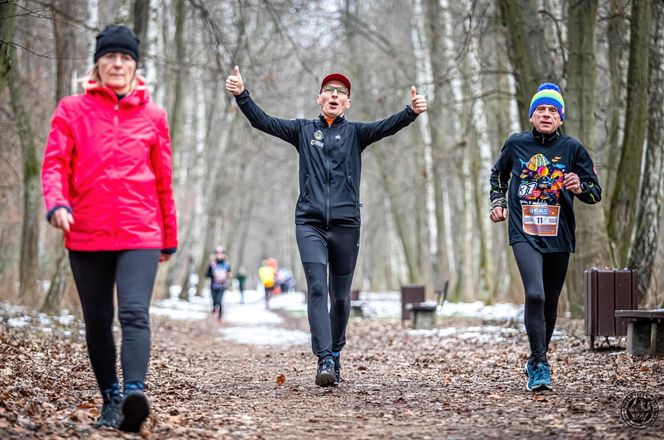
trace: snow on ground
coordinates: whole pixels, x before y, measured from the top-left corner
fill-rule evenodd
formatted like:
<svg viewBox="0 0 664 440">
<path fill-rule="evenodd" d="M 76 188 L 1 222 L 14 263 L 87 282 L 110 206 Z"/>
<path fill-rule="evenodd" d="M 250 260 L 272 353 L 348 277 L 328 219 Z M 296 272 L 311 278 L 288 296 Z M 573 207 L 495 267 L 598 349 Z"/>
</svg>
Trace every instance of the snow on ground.
<svg viewBox="0 0 664 440">
<path fill-rule="evenodd" d="M 219 330 L 223 338 L 240 343 L 259 345 L 270 345 L 285 346 L 297 344 L 309 344 L 310 335 L 304 332 L 287 330 L 279 327 L 284 320 L 273 311 L 285 311 L 306 314 L 306 305 L 303 292 L 294 292 L 273 296 L 270 301 L 270 310 L 265 309 L 263 291 L 250 290 L 246 291 L 243 304 L 238 291 L 228 291 L 224 296 L 224 324 Z M 477 318 L 487 321 L 523 322 L 523 305 L 505 304 L 486 305 L 482 302 L 464 303 L 446 302 L 436 310 L 440 320 L 446 317 L 460 317 Z M 460 328 L 450 327 L 428 330 L 408 330 L 410 334 L 428 337 L 441 337 L 452 336 L 462 339 L 472 339 L 480 341 L 499 341 L 521 331 L 526 331 L 507 327 L 486 325 Z M 151 313 L 168 316 L 174 319 L 202 319 L 210 315 L 211 303 L 208 291 L 204 291 L 203 297 L 190 296 L 190 302 L 175 299 L 158 301 L 151 309 Z M 400 292 L 362 292 L 359 302 L 366 317 L 375 318 L 400 318 L 401 314 Z M 560 334 L 556 331 L 555 338 L 560 338 Z"/>
<path fill-rule="evenodd" d="M 224 339 L 239 343 L 255 345 L 277 346 L 281 347 L 311 343 L 309 333 L 281 328 L 284 321 L 279 315 L 265 308 L 263 291 L 250 290 L 245 292 L 243 301 L 238 291 L 227 291 L 224 295 L 223 301 L 224 307 L 224 323 L 219 329 L 219 333 Z M 166 316 L 172 319 L 205 319 L 209 317 L 214 320 L 215 316 L 211 314 L 212 304 L 209 291 L 205 290 L 202 297 L 190 296 L 189 302 L 178 299 L 176 291 L 172 292 L 172 297 L 167 300 L 156 301 L 151 308 L 151 313 L 155 315 Z M 283 310 L 294 311 L 307 310 L 304 301 L 304 294 L 300 292 L 296 292 L 274 296 L 269 303 L 272 310 Z"/>
<path fill-rule="evenodd" d="M 274 296 L 270 301 L 270 310 L 265 309 L 263 290 L 246 290 L 243 301 L 238 291 L 231 290 L 224 294 L 224 324 L 219 327 L 220 336 L 225 339 L 240 343 L 258 345 L 286 346 L 310 343 L 310 334 L 282 328 L 283 320 L 275 311 L 292 312 L 306 314 L 306 305 L 303 292 L 291 292 Z M 486 305 L 482 302 L 464 303 L 453 303 L 447 301 L 436 309 L 439 322 L 446 317 L 460 317 L 477 318 L 487 321 L 523 322 L 523 305 L 505 304 Z M 209 290 L 205 289 L 202 296 L 191 295 L 188 302 L 178 298 L 178 289 L 172 289 L 171 298 L 154 301 L 150 309 L 152 315 L 165 317 L 176 320 L 191 320 L 214 319 L 211 313 L 212 308 Z M 429 330 L 408 330 L 410 334 L 426 337 L 439 337 L 454 336 L 459 338 L 497 341 L 515 333 L 525 331 L 522 324 L 520 329 L 491 325 L 458 328 L 448 327 Z M 359 300 L 365 316 L 369 318 L 399 318 L 401 314 L 400 292 L 362 292 Z M 49 316 L 42 314 L 32 317 L 24 314 L 21 308 L 5 303 L 0 303 L 0 311 L 6 316 L 12 316 L 6 320 L 6 326 L 23 326 L 40 324 L 44 331 L 51 331 L 50 326 L 53 321 L 64 325 L 74 320 L 74 316 L 65 311 L 57 316 Z M 556 331 L 554 337 L 560 339 L 561 335 Z"/>
</svg>

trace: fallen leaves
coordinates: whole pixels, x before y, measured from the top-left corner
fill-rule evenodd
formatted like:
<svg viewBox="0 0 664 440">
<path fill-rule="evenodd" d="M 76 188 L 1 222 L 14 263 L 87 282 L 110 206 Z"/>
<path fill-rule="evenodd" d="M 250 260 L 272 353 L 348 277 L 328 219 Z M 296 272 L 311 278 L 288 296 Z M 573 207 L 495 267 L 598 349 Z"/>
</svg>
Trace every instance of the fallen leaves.
<svg viewBox="0 0 664 440">
<path fill-rule="evenodd" d="M 641 360 L 622 354 L 617 356 L 587 351 L 575 336 L 556 341 L 549 360 L 555 367 L 554 392 L 532 393 L 525 391 L 526 379 L 521 370 L 527 354 L 527 338 L 523 332 L 506 333 L 501 342 L 485 342 L 454 337 L 413 337 L 397 323 L 382 319 L 351 322 L 342 359 L 343 381 L 339 387 L 321 390 L 314 385 L 315 359 L 306 346 L 280 349 L 239 345 L 219 340 L 212 330 L 197 322 L 170 322 L 166 326 L 156 319 L 153 327 L 163 329 L 153 334 L 153 349 L 147 390 L 153 413 L 140 435 L 146 438 L 239 439 L 325 437 L 330 426 L 342 427 L 346 438 L 450 438 L 473 437 L 505 438 L 560 437 L 567 438 L 631 436 L 620 420 L 619 403 L 631 389 L 659 390 L 664 361 L 652 359 Z M 16 330 L 0 325 L 0 438 L 106 438 L 110 432 L 93 429 L 101 404 L 82 335 L 75 332 L 66 337 L 35 332 L 28 326 Z M 306 330 L 307 320 L 299 318 L 288 323 Z M 542 424 L 531 423 L 535 416 Z M 325 414 L 325 424 L 317 415 Z"/>
</svg>

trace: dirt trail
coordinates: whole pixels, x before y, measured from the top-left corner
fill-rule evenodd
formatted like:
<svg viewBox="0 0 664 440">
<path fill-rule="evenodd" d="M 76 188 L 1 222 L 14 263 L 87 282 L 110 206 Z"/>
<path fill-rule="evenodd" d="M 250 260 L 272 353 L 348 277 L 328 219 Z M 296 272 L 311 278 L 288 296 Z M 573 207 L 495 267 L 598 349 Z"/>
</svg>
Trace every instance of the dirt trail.
<svg viewBox="0 0 664 440">
<path fill-rule="evenodd" d="M 332 438 L 336 439 L 395 438 L 421 439 L 434 438 L 660 438 L 664 432 L 664 414 L 649 428 L 642 430 L 627 427 L 620 417 L 621 402 L 631 391 L 648 391 L 664 407 L 664 360 L 633 359 L 625 353 L 589 352 L 585 346 L 579 322 L 561 322 L 566 338 L 556 342 L 551 358 L 555 391 L 535 394 L 525 391 L 525 376 L 519 371 L 525 360 L 526 337 L 520 330 L 509 327 L 492 332 L 489 339 L 481 328 L 474 335 L 452 330 L 483 323 L 454 320 L 445 323 L 438 336 L 412 334 L 394 320 L 352 320 L 348 328 L 348 346 L 342 356 L 344 382 L 337 388 L 320 389 L 314 385 L 314 360 L 306 344 L 283 349 L 235 344 L 221 339 L 214 319 L 190 322 L 153 318 L 153 353 L 147 392 L 154 411 L 142 435 L 149 438 L 202 438 L 273 439 Z M 91 422 L 96 418 L 99 401 L 86 355 L 83 337 L 70 325 L 45 334 L 34 327 L 9 328 L 4 319 L 0 324 L 0 438 L 135 438 L 139 436 L 93 429 Z M 305 318 L 288 319 L 285 327 L 307 330 Z M 286 376 L 283 384 L 276 383 L 279 375 Z"/>
</svg>

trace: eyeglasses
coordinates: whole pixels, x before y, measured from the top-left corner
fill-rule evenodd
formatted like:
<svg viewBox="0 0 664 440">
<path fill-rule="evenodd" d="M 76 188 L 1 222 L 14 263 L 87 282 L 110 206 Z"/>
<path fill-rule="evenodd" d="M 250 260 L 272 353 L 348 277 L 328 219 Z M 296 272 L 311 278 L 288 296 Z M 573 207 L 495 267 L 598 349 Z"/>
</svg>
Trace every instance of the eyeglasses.
<svg viewBox="0 0 664 440">
<path fill-rule="evenodd" d="M 558 113 L 558 109 L 554 106 L 548 105 L 541 105 L 537 107 L 536 106 L 535 110 L 538 114 L 542 114 L 546 112 L 548 110 L 549 113 L 556 114 Z"/>
<path fill-rule="evenodd" d="M 326 92 L 332 93 L 336 90 L 337 93 L 341 95 L 347 95 L 348 93 L 348 88 L 347 88 L 343 86 L 333 86 L 330 85 L 323 87 L 323 91 Z"/>
</svg>

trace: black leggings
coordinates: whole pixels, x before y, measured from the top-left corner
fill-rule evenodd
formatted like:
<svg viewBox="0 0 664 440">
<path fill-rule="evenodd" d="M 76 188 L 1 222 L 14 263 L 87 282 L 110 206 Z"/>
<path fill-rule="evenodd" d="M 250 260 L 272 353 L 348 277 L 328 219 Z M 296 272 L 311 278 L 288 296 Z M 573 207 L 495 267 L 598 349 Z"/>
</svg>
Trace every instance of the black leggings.
<svg viewBox="0 0 664 440">
<path fill-rule="evenodd" d="M 213 311 L 216 310 L 218 314 L 218 318 L 223 318 L 223 298 L 226 288 L 227 287 L 220 287 L 211 289 L 211 293 L 213 301 Z"/>
<path fill-rule="evenodd" d="M 307 309 L 312 341 L 312 351 L 320 359 L 331 357 L 333 352 L 340 352 L 346 342 L 345 334 L 350 312 L 350 291 L 359 249 L 360 227 L 351 227 L 331 226 L 327 228 L 306 224 L 308 225 L 296 225 L 296 238 L 307 281 Z M 328 314 L 328 294 L 330 298 L 331 304 Z"/>
<path fill-rule="evenodd" d="M 83 252 L 79 251 L 69 251 L 70 262 L 82 306 L 85 324 L 87 346 L 93 371 L 102 392 L 118 382 L 116 370 L 116 352 L 112 329 L 114 310 L 113 294 L 116 284 L 118 299 L 118 315 L 122 330 L 121 359 L 124 382 L 145 381 L 150 354 L 151 336 L 149 322 L 149 307 L 160 254 L 160 250 L 152 249 L 140 249 L 136 250 Z"/>
<path fill-rule="evenodd" d="M 565 252 L 555 253 L 541 253 L 526 242 L 519 242 L 512 246 L 514 255 L 523 281 L 525 296 L 525 304 L 524 321 L 529 341 L 531 356 L 534 362 L 546 362 L 546 356 L 557 318 L 557 307 L 560 294 L 565 280 L 570 254 Z"/>
</svg>

